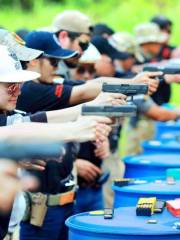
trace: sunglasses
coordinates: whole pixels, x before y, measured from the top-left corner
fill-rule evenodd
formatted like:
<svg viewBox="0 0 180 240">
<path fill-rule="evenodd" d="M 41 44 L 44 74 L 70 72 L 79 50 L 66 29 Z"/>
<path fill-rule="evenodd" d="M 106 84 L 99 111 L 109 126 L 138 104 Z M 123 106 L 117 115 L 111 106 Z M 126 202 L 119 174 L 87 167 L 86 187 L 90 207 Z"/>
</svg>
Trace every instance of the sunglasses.
<svg viewBox="0 0 180 240">
<path fill-rule="evenodd" d="M 83 73 L 88 72 L 90 74 L 94 74 L 95 72 L 95 70 L 94 66 L 85 67 L 83 66 L 79 66 L 77 69 L 77 73 L 81 74 L 85 74 Z"/>
<path fill-rule="evenodd" d="M 59 61 L 59 59 L 53 58 L 48 58 L 49 62 L 50 62 L 51 66 L 56 67 L 58 67 Z"/>
<path fill-rule="evenodd" d="M 17 91 L 21 91 L 20 90 L 22 86 L 22 83 L 11 83 L 13 84 L 9 84 L 7 88 L 7 91 L 8 95 L 13 96 L 14 96 Z"/>
<path fill-rule="evenodd" d="M 87 50 L 87 49 L 89 46 L 89 41 L 84 40 L 84 41 L 81 39 L 79 39 L 79 45 L 83 51 Z M 69 38 L 73 41 L 74 40 L 77 38 L 79 38 L 81 34 L 80 33 L 76 33 L 68 31 Z"/>
<path fill-rule="evenodd" d="M 60 60 L 56 58 L 47 57 L 44 57 L 40 59 L 47 59 L 51 65 L 51 66 L 56 67 L 58 67 L 59 63 Z"/>
<path fill-rule="evenodd" d="M 87 50 L 89 46 L 89 41 L 81 41 L 80 39 L 79 44 L 79 45 L 83 51 Z"/>
</svg>

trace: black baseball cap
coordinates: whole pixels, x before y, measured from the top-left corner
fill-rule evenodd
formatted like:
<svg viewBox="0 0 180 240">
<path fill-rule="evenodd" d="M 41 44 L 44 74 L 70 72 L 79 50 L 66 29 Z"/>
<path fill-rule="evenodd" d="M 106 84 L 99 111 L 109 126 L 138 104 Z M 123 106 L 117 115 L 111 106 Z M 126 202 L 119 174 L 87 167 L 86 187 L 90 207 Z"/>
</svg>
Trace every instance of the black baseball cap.
<svg viewBox="0 0 180 240">
<path fill-rule="evenodd" d="M 125 60 L 129 58 L 130 56 L 131 55 L 125 52 L 121 52 L 117 50 L 112 46 L 110 44 L 107 39 L 104 38 L 100 36 L 94 36 L 91 41 L 94 46 L 95 44 L 95 46 L 101 54 L 103 54 L 107 55 L 113 60 L 117 59 L 120 60 Z"/>
<path fill-rule="evenodd" d="M 32 31 L 25 36 L 26 46 L 35 49 L 40 50 L 44 52 L 43 56 L 50 57 L 50 58 L 67 59 L 80 56 L 78 55 L 80 54 L 76 51 L 74 51 L 67 49 L 62 48 L 59 43 L 58 40 L 54 34 L 50 32 L 42 31 Z"/>
<path fill-rule="evenodd" d="M 98 35 L 101 36 L 104 34 L 110 35 L 114 34 L 114 30 L 110 28 L 107 24 L 101 23 L 97 24 L 93 27 L 93 35 L 96 36 Z"/>
<path fill-rule="evenodd" d="M 158 16 L 154 16 L 151 20 L 151 22 L 156 23 L 160 28 L 161 29 L 165 29 L 171 27 L 173 23 L 172 22 L 170 19 L 165 16 L 161 15 L 156 15 Z"/>
</svg>

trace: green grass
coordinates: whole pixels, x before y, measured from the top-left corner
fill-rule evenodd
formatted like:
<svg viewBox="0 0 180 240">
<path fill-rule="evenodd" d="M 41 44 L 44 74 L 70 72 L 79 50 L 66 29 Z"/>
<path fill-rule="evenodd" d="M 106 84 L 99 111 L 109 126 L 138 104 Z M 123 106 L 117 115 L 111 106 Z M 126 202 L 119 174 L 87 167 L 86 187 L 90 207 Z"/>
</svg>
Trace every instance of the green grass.
<svg viewBox="0 0 180 240">
<path fill-rule="evenodd" d="M 128 31 L 133 32 L 134 26 L 140 22 L 145 22 L 149 20 L 153 15 L 158 13 L 165 14 L 173 20 L 174 24 L 174 30 L 172 40 L 172 44 L 179 44 L 180 42 L 179 28 L 180 16 L 179 14 L 180 10 L 180 1 L 178 0 L 110 0 L 66 0 L 64 4 L 48 4 L 46 1 L 46 5 L 43 0 L 36 0 L 35 3 L 34 8 L 32 12 L 26 12 L 16 7 L 3 8 L 1 5 L 0 20 L 0 25 L 13 31 L 19 28 L 26 28 L 31 30 L 51 25 L 52 20 L 55 15 L 60 12 L 66 9 L 78 9 L 86 13 L 93 19 L 94 23 L 99 22 L 106 22 L 117 31 Z M 180 104 L 180 98 L 178 94 L 180 91 L 180 86 L 176 85 L 173 85 L 173 92 L 171 102 L 175 104 Z"/>
</svg>

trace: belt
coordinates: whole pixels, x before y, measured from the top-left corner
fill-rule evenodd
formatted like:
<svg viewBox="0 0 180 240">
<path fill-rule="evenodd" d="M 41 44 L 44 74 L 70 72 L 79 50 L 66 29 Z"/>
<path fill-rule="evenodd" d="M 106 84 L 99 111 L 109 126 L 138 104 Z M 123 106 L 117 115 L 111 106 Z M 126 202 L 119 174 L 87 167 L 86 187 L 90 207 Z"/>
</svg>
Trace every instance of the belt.
<svg viewBox="0 0 180 240">
<path fill-rule="evenodd" d="M 73 190 L 68 192 L 57 194 L 45 194 L 38 192 L 40 193 L 32 193 L 28 192 L 24 193 L 24 195 L 26 202 L 26 208 L 25 213 L 23 219 L 23 221 L 27 221 L 31 219 L 32 215 L 38 218 L 38 220 L 40 219 L 42 220 L 40 225 L 38 224 L 37 226 L 41 226 L 42 222 L 43 223 L 46 212 L 48 207 L 59 206 L 64 206 L 68 204 L 73 203 L 75 198 L 75 190 L 74 192 Z M 43 209 L 41 212 L 41 216 L 38 217 L 38 211 L 39 209 Z"/>
<path fill-rule="evenodd" d="M 60 205 L 61 206 L 68 204 L 73 202 L 75 198 L 75 192 L 73 189 L 72 191 L 64 192 L 66 193 L 52 194 L 48 194 L 36 193 L 32 193 L 28 192 L 28 193 L 30 197 L 31 200 L 36 194 L 36 196 L 41 194 L 41 196 L 43 196 L 47 197 L 47 199 L 46 203 L 47 207 L 56 206 Z"/>
<path fill-rule="evenodd" d="M 62 206 L 73 202 L 75 198 L 75 191 L 69 191 L 69 192 L 53 195 L 51 194 L 47 196 L 47 206 L 58 206 L 58 205 Z"/>
</svg>

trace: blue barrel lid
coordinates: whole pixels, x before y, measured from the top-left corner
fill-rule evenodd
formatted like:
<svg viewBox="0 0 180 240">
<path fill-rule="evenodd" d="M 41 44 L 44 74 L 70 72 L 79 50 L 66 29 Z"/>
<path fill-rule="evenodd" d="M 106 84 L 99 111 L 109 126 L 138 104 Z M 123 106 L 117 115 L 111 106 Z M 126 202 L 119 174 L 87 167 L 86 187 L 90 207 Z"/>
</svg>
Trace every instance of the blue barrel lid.
<svg viewBox="0 0 180 240">
<path fill-rule="evenodd" d="M 172 199 L 171 196 L 172 194 L 177 195 L 178 193 L 180 197 L 180 181 L 176 181 L 174 185 L 168 185 L 164 180 L 162 181 L 157 183 L 155 182 L 150 182 L 139 184 L 131 185 L 122 187 L 114 186 L 113 184 L 113 190 L 121 192 L 137 193 L 148 194 L 169 194 L 170 199 Z"/>
<path fill-rule="evenodd" d="M 161 214 L 156 214 L 150 217 L 136 217 L 136 211 L 134 207 L 126 207 L 124 208 L 119 208 L 114 210 L 114 218 L 111 220 L 105 220 L 103 216 L 90 215 L 89 213 L 83 213 L 72 216 L 66 220 L 66 224 L 69 228 L 85 232 L 90 232 L 96 234 L 100 233 L 112 235 L 116 234 L 131 235 L 180 235 L 180 230 L 173 228 L 173 224 L 179 220 L 166 210 Z M 159 222 L 156 224 L 147 224 L 147 220 L 155 219 Z"/>
<path fill-rule="evenodd" d="M 157 122 L 156 125 L 157 128 L 162 128 L 160 127 L 170 129 L 175 129 L 180 130 L 180 120 L 176 122 L 175 121 L 161 122 Z"/>
<path fill-rule="evenodd" d="M 142 144 L 142 146 L 145 150 L 148 149 L 156 149 L 168 151 L 168 150 L 173 151 L 173 150 L 175 151 L 179 151 L 180 153 L 180 141 L 170 140 L 172 139 L 168 140 L 170 139 L 166 140 L 157 141 L 159 140 L 144 141 Z"/>
<path fill-rule="evenodd" d="M 124 162 L 127 164 L 140 165 L 152 166 L 171 167 L 180 167 L 180 154 L 171 154 L 165 153 L 167 154 L 156 153 L 158 154 L 143 154 L 135 156 L 129 156 L 124 158 Z"/>
</svg>

